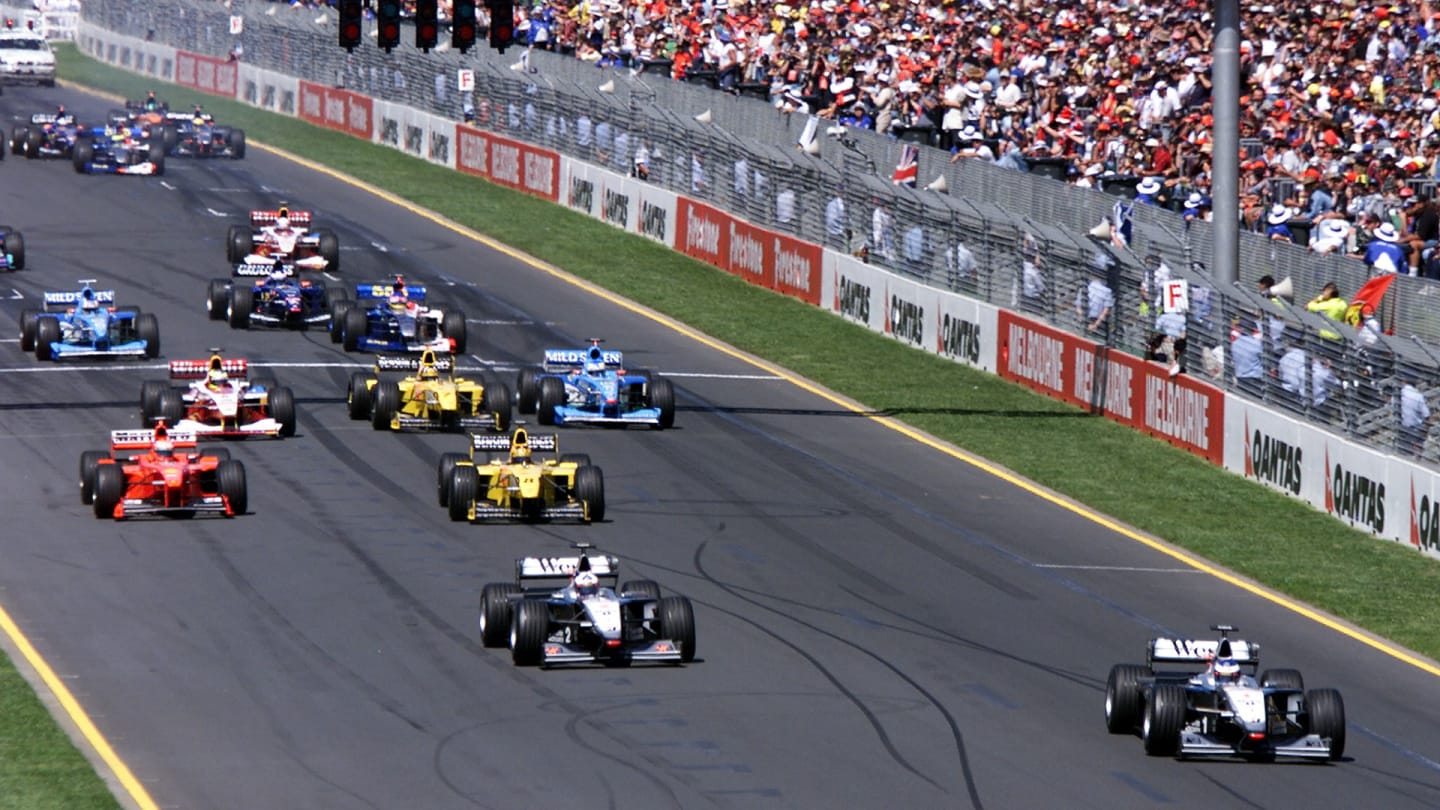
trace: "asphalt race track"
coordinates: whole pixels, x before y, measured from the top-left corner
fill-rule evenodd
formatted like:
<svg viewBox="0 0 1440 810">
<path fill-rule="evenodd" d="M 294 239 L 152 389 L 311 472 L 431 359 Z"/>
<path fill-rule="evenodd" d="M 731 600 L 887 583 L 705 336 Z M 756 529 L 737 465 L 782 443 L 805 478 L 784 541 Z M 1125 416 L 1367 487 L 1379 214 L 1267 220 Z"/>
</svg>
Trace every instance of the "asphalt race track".
<svg viewBox="0 0 1440 810">
<path fill-rule="evenodd" d="M 732 356 L 332 178 L 294 165 L 252 146 L 246 161 L 170 159 L 165 178 L 78 176 L 67 163 L 4 157 L 2 220 L 24 232 L 29 268 L 0 278 L 0 316 L 12 325 L 0 347 L 0 485 L 6 525 L 0 550 L 0 600 L 162 808 L 811 808 L 1434 807 L 1440 804 L 1440 709 L 1434 676 L 1116 533 Z M 433 497 L 436 458 L 464 447 L 463 436 L 382 434 L 345 416 L 345 380 L 369 358 L 345 354 L 322 333 L 238 332 L 204 317 L 205 280 L 226 274 L 225 227 L 283 199 L 340 233 L 346 284 L 403 272 L 466 311 L 472 336 L 466 366 L 512 378 L 517 366 L 593 335 L 676 381 L 680 408 L 673 431 L 562 429 L 561 450 L 589 453 L 605 471 L 609 516 L 596 526 L 452 525 Z M 299 396 L 300 429 L 292 440 L 230 445 L 248 469 L 250 514 L 232 520 L 98 522 L 75 491 L 78 454 L 105 446 L 110 428 L 137 427 L 140 382 L 164 377 L 160 363 L 44 367 L 18 349 L 13 323 L 47 289 L 71 289 L 88 277 L 159 316 L 165 359 L 206 356 L 211 345 L 270 369 Z M 1106 735 L 1102 717 L 1103 680 L 1113 662 L 1143 662 L 1146 638 L 1158 634 L 1206 636 L 1211 623 L 1233 623 L 1264 647 L 1265 665 L 1301 668 L 1309 686 L 1341 689 L 1350 719 L 1347 761 L 1332 765 L 1178 761 L 1145 757 L 1138 737 Z M 515 669 L 506 651 L 480 647 L 475 608 L 482 583 L 510 578 L 516 556 L 564 553 L 581 540 L 620 556 L 626 578 L 648 577 L 696 602 L 699 660 L 682 668 Z M 5 129 L 59 102 L 98 116 L 112 104 L 62 90 L 10 89 L 0 100 Z"/>
</svg>

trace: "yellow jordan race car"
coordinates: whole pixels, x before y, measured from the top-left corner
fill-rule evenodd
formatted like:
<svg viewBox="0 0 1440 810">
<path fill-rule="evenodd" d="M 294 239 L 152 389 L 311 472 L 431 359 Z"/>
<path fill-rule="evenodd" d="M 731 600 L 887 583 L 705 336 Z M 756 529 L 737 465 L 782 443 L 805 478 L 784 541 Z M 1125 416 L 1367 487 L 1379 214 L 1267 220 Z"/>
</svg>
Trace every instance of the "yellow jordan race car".
<svg viewBox="0 0 1440 810">
<path fill-rule="evenodd" d="M 559 454 L 556 434 L 532 434 L 518 427 L 511 436 L 492 434 L 472 434 L 470 454 L 446 453 L 439 460 L 437 474 L 438 499 L 453 521 L 520 520 L 530 521 L 571 520 L 590 522 L 603 520 L 605 512 L 603 473 L 600 468 L 592 464 L 587 454 Z M 554 453 L 557 458 L 541 459 L 533 456 L 535 452 Z M 487 456 L 490 452 L 504 455 Z"/>
<path fill-rule="evenodd" d="M 369 419 L 376 430 L 456 431 L 482 429 L 506 430 L 511 422 L 512 400 L 509 388 L 499 381 L 472 380 L 454 376 L 454 361 L 451 356 L 427 350 L 418 355 L 377 354 L 374 374 L 352 373 L 347 392 L 348 412 L 353 420 Z M 400 380 L 384 379 L 382 375 L 394 372 L 413 372 Z"/>
</svg>

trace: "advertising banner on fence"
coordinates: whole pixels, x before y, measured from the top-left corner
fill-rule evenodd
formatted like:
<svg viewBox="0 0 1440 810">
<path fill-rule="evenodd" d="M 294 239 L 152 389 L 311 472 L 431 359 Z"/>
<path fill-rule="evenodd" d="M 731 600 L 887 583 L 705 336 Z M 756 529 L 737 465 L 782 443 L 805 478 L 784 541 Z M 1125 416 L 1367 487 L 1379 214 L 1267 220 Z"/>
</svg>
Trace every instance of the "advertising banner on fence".
<svg viewBox="0 0 1440 810">
<path fill-rule="evenodd" d="M 464 125 L 456 125 L 456 136 L 458 147 L 456 153 L 456 166 L 461 171 L 486 178 L 494 182 L 555 202 L 560 202 L 560 161 L 558 153 L 510 139 Z"/>
<path fill-rule="evenodd" d="M 219 58 L 182 51 L 176 51 L 175 83 L 185 87 L 211 94 L 234 98 L 238 97 L 238 63 Z"/>
<path fill-rule="evenodd" d="M 1170 377 L 1165 366 L 1101 347 L 1081 338 L 1002 310 L 998 314 L 1000 337 L 1000 375 L 1040 392 L 1118 421 L 1218 464 L 1223 457 L 1224 397 L 1220 390 L 1185 375 Z"/>
<path fill-rule="evenodd" d="M 753 284 L 777 291 L 818 306 L 821 302 L 822 251 L 818 246 L 757 226 L 717 208 L 677 196 L 677 235 L 674 243 L 677 250 L 734 274 Z"/>
<path fill-rule="evenodd" d="M 1224 466 L 1231 471 L 1309 503 L 1356 528 L 1409 546 L 1440 559 L 1440 474 L 1400 456 L 1355 444 L 1244 398 L 1231 395 L 1227 397 Z"/>
<path fill-rule="evenodd" d="M 368 97 L 349 91 L 301 80 L 299 84 L 299 95 L 298 114 L 300 118 L 312 124 L 340 131 L 367 140 L 372 140 L 374 131 L 374 102 Z"/>
<path fill-rule="evenodd" d="M 568 208 L 672 247 L 675 232 L 677 195 L 671 192 L 635 178 L 598 167 L 561 155 L 560 159 L 561 171 L 561 202 Z"/>
</svg>

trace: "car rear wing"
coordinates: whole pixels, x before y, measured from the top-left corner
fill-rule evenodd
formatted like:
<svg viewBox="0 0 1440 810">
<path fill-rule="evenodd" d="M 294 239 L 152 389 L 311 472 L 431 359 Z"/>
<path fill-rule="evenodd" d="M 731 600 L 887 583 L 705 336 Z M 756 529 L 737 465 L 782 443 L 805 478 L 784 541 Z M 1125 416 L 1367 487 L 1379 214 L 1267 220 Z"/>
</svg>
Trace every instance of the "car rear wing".
<svg viewBox="0 0 1440 810">
<path fill-rule="evenodd" d="M 581 367 L 586 363 L 589 355 L 589 349 L 549 349 L 544 352 L 544 364 L 547 369 Z M 623 366 L 623 353 L 617 350 L 602 350 L 602 357 L 607 367 L 617 369 Z"/>
<path fill-rule="evenodd" d="M 67 292 L 43 292 L 43 305 L 47 310 L 53 306 L 63 306 L 68 307 L 77 305 L 82 301 L 83 291 L 71 291 Z M 115 303 L 115 290 L 93 290 L 95 299 L 98 303 L 109 306 Z"/>
<path fill-rule="evenodd" d="M 151 448 L 155 440 L 155 429 L 124 429 L 111 431 L 111 452 L 120 451 L 147 450 Z M 197 447 L 197 437 L 193 431 L 181 431 L 167 430 L 166 438 L 172 442 L 175 448 L 180 449 Z"/>
<path fill-rule="evenodd" d="M 377 374 L 381 372 L 418 372 L 425 359 L 425 354 L 418 355 L 408 354 L 383 354 L 377 354 L 375 367 Z M 442 373 L 448 373 L 453 372 L 455 363 L 452 356 L 448 354 L 433 354 L 433 360 L 436 370 Z M 508 437 L 501 437 L 506 439 L 508 449 Z"/>
<path fill-rule="evenodd" d="M 512 448 L 512 436 L 493 434 L 471 434 L 471 448 L 476 451 L 507 452 Z M 539 434 L 527 432 L 527 438 L 525 444 L 533 451 L 555 453 L 558 448 L 558 434 Z"/>
<path fill-rule="evenodd" d="M 193 360 L 174 360 L 169 363 L 169 377 L 174 380 L 201 379 L 206 377 L 210 369 L 211 360 L 195 359 Z M 221 361 L 221 368 L 229 377 L 244 378 L 248 375 L 248 360 L 241 358 L 228 358 Z"/>
<path fill-rule="evenodd" d="M 1238 664 L 1258 667 L 1259 661 L 1260 645 L 1237 639 L 1201 640 L 1166 638 L 1155 638 L 1149 642 L 1147 656 L 1149 663 L 1206 665 L 1222 651 L 1222 645 L 1228 645 L 1229 656 L 1219 655 L 1234 659 Z"/>
<path fill-rule="evenodd" d="M 607 580 L 610 587 L 614 587 L 619 578 L 619 563 L 617 558 L 603 555 L 584 557 L 527 557 L 516 561 L 516 581 L 523 588 L 528 583 L 536 585 L 549 581 L 563 585 L 568 583 L 570 579 L 580 568 L 582 558 L 588 560 L 590 572 L 603 580 Z"/>
<path fill-rule="evenodd" d="M 387 299 L 396 292 L 394 284 L 386 282 L 369 284 L 357 284 L 355 288 L 356 298 L 360 300 L 371 299 Z M 406 284 L 404 288 L 406 299 L 414 301 L 425 301 L 426 287 L 422 285 L 414 285 Z"/>
<path fill-rule="evenodd" d="M 30 122 L 33 124 L 46 124 L 53 123 L 58 119 L 58 115 L 54 113 L 38 113 L 32 114 Z"/>
<path fill-rule="evenodd" d="M 283 213 L 289 220 L 292 226 L 309 226 L 312 220 L 312 212 L 286 209 L 277 210 L 252 210 L 249 215 L 251 226 L 257 228 L 276 223 Z"/>
</svg>

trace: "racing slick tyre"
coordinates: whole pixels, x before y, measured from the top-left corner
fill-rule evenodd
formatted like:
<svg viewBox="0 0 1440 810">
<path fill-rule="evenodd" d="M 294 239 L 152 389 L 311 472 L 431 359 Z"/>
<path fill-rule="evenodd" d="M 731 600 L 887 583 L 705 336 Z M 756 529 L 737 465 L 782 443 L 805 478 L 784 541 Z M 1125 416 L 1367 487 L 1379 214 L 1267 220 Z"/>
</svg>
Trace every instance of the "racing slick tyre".
<svg viewBox="0 0 1440 810">
<path fill-rule="evenodd" d="M 365 311 L 357 306 L 346 311 L 344 315 L 342 338 L 342 346 L 345 352 L 353 352 L 358 350 L 360 340 L 368 331 L 368 319 Z"/>
<path fill-rule="evenodd" d="M 135 328 L 138 339 L 145 341 L 146 345 L 146 357 L 153 359 L 160 355 L 161 345 L 160 334 L 157 317 L 151 313 L 140 313 L 135 316 Z"/>
<path fill-rule="evenodd" d="M 33 351 L 36 338 L 36 332 L 40 311 L 32 308 L 22 309 L 19 317 L 20 349 L 27 352 Z"/>
<path fill-rule="evenodd" d="M 533 666 L 541 664 L 544 659 L 543 646 L 549 634 L 549 609 L 545 601 L 522 599 L 513 606 L 514 617 L 510 627 L 509 640 L 513 663 L 518 666 Z"/>
<path fill-rule="evenodd" d="M 449 489 L 451 474 L 458 464 L 469 459 L 464 453 L 442 453 L 437 466 L 437 494 L 438 502 L 441 507 L 447 507 L 449 502 Z"/>
<path fill-rule="evenodd" d="M 147 427 L 154 423 L 154 418 L 160 414 L 160 401 L 164 392 L 170 388 L 166 382 L 151 380 L 142 382 L 140 400 L 142 421 Z"/>
<path fill-rule="evenodd" d="M 653 377 L 648 382 L 648 396 L 651 406 L 660 410 L 657 428 L 662 430 L 673 427 L 674 421 L 675 402 L 672 384 L 668 379 Z"/>
<path fill-rule="evenodd" d="M 581 466 L 576 470 L 574 496 L 585 505 L 586 519 L 592 522 L 603 521 L 605 514 L 605 500 L 602 468 L 594 465 Z"/>
<path fill-rule="evenodd" d="M 397 382 L 390 380 L 378 381 L 371 392 L 373 397 L 372 404 L 371 418 L 372 426 L 377 430 L 385 430 L 390 429 L 392 420 L 401 407 L 401 393 Z"/>
<path fill-rule="evenodd" d="M 1142 720 L 1142 736 L 1145 752 L 1151 756 L 1173 756 L 1179 751 L 1180 734 L 1184 724 L 1186 708 L 1186 693 L 1184 687 L 1176 684 L 1157 684 L 1153 689 L 1151 699 L 1144 709 Z"/>
<path fill-rule="evenodd" d="M 226 314 L 228 322 L 232 329 L 248 329 L 254 304 L 254 288 L 243 286 L 235 286 L 231 289 L 227 304 Z"/>
<path fill-rule="evenodd" d="M 35 159 L 40 157 L 40 151 L 43 141 L 43 133 L 39 130 L 31 130 L 27 132 L 25 147 L 25 154 L 28 159 Z"/>
<path fill-rule="evenodd" d="M 479 625 L 483 646 L 490 648 L 504 647 L 507 643 L 514 612 L 514 605 L 509 597 L 522 593 L 521 589 L 512 583 L 489 583 L 482 588 L 479 611 Z"/>
<path fill-rule="evenodd" d="M 87 165 L 94 158 L 94 148 L 93 143 L 86 141 L 77 141 L 73 149 L 72 156 L 72 160 L 74 168 L 77 173 L 85 173 Z M 33 157 L 28 152 L 29 148 L 27 144 L 27 157 Z"/>
<path fill-rule="evenodd" d="M 116 507 L 124 497 L 126 482 L 123 470 L 118 464 L 103 464 L 96 467 L 93 486 L 93 510 L 96 518 L 111 518 Z"/>
<path fill-rule="evenodd" d="M 1269 687 L 1300 690 L 1304 690 L 1303 676 L 1298 670 L 1290 669 L 1269 669 L 1262 672 L 1259 679 L 1261 688 Z"/>
<path fill-rule="evenodd" d="M 347 406 L 349 417 L 353 420 L 362 420 L 370 417 L 372 405 L 372 393 L 367 384 L 368 376 L 363 372 L 354 372 L 351 376 L 347 392 Z"/>
<path fill-rule="evenodd" d="M 94 499 L 94 492 L 95 474 L 100 465 L 100 460 L 110 458 L 108 451 L 91 450 L 82 452 L 79 463 L 79 477 L 78 481 L 81 492 L 82 505 L 91 505 Z"/>
<path fill-rule="evenodd" d="M 515 388 L 518 401 L 517 410 L 522 414 L 534 414 L 537 409 L 539 397 L 540 376 L 542 369 L 533 366 L 522 369 L 518 374 Z"/>
<path fill-rule="evenodd" d="M 327 262 L 326 271 L 338 272 L 340 263 L 339 242 L 338 237 L 331 229 L 319 229 L 318 234 L 318 253 Z"/>
<path fill-rule="evenodd" d="M 161 393 L 157 403 L 157 411 L 154 415 L 165 421 L 166 425 L 172 427 L 184 418 L 186 410 L 182 392 L 176 389 L 168 388 Z"/>
<path fill-rule="evenodd" d="M 625 595 L 641 595 L 658 600 L 662 596 L 658 583 L 650 580 L 634 580 L 623 583 L 620 589 L 619 593 Z"/>
<path fill-rule="evenodd" d="M 559 457 L 559 463 L 573 463 L 579 466 L 586 466 L 592 463 L 589 455 L 584 453 L 569 453 L 563 454 Z"/>
<path fill-rule="evenodd" d="M 42 361 L 53 360 L 52 343 L 60 341 L 61 333 L 59 322 L 53 317 L 38 318 L 35 334 L 35 341 L 33 349 L 36 359 Z"/>
<path fill-rule="evenodd" d="M 537 418 L 541 425 L 556 425 L 556 409 L 565 404 L 567 400 L 564 382 L 558 378 L 552 377 L 545 377 L 540 380 L 540 394 Z"/>
<path fill-rule="evenodd" d="M 4 252 L 10 255 L 11 260 L 10 265 L 11 269 L 16 271 L 25 269 L 25 248 L 23 235 L 17 231 L 9 230 L 3 238 Z"/>
<path fill-rule="evenodd" d="M 210 320 L 224 320 L 227 315 L 228 302 L 231 283 L 228 279 L 217 279 L 209 280 L 207 289 L 206 310 Z"/>
<path fill-rule="evenodd" d="M 1139 680 L 1152 674 L 1146 666 L 1119 664 L 1111 668 L 1106 684 L 1105 705 L 1105 717 L 1107 730 L 1113 734 L 1131 733 L 1139 725 L 1143 708 L 1143 696 Z"/>
<path fill-rule="evenodd" d="M 232 129 L 229 136 L 230 158 L 237 160 L 244 159 L 246 150 L 246 140 L 244 131 L 241 129 Z"/>
<path fill-rule="evenodd" d="M 452 342 L 452 350 L 454 354 L 459 355 L 464 354 L 467 349 L 467 331 L 465 319 L 463 312 L 455 311 L 447 311 L 443 314 L 441 327 L 443 336 Z"/>
<path fill-rule="evenodd" d="M 242 462 L 231 460 L 220 461 L 217 467 L 217 481 L 220 494 L 226 498 L 234 515 L 241 515 L 246 513 L 248 506 L 248 496 L 245 469 Z"/>
<path fill-rule="evenodd" d="M 244 226 L 240 225 L 232 225 L 227 235 L 227 255 L 231 263 L 239 263 L 253 251 L 253 233 Z"/>
<path fill-rule="evenodd" d="M 347 300 L 331 300 L 330 305 L 330 314 L 329 331 L 331 342 L 335 344 L 341 344 L 346 313 L 354 307 L 354 303 Z"/>
<path fill-rule="evenodd" d="M 482 393 L 481 409 L 486 413 L 495 416 L 495 430 L 500 431 L 508 430 L 512 419 L 512 399 L 510 391 L 503 383 L 493 380 L 484 385 Z"/>
<path fill-rule="evenodd" d="M 1343 758 L 1346 739 L 1346 722 L 1343 700 L 1338 690 L 1328 688 L 1312 690 L 1306 693 L 1306 703 L 1308 714 L 1308 731 L 1330 740 L 1329 759 L 1333 761 Z"/>
<path fill-rule="evenodd" d="M 474 466 L 456 466 L 450 473 L 448 501 L 447 507 L 449 516 L 453 522 L 462 522 L 469 519 L 470 510 L 479 493 L 480 484 L 478 472 Z"/>
<path fill-rule="evenodd" d="M 692 604 L 688 598 L 681 596 L 673 596 L 660 599 L 657 608 L 657 615 L 660 623 L 659 632 L 660 637 L 676 642 L 680 646 L 681 662 L 688 663 L 694 660 L 696 649 L 696 639 Z"/>
<path fill-rule="evenodd" d="M 268 388 L 268 415 L 280 423 L 279 434 L 282 438 L 294 436 L 296 429 L 296 413 L 294 396 L 290 387 L 278 387 Z"/>
<path fill-rule="evenodd" d="M 10 154 L 23 156 L 25 152 L 25 145 L 28 139 L 28 127 L 22 126 L 18 126 L 12 129 L 10 144 Z"/>
</svg>

